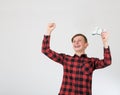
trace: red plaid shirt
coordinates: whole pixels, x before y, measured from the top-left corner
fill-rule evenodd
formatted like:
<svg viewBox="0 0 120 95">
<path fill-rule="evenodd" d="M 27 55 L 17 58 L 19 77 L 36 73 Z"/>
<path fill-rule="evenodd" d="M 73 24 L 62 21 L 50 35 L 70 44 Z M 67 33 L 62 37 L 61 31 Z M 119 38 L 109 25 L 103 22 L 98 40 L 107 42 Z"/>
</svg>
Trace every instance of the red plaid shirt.
<svg viewBox="0 0 120 95">
<path fill-rule="evenodd" d="M 46 36 L 45 34 L 42 45 L 42 52 L 51 59 L 63 65 L 64 72 L 63 77 L 63 79 L 61 87 L 59 94 L 60 95 L 92 95 L 91 89 L 92 79 L 92 74 L 95 69 L 103 68 L 111 64 L 111 60 L 110 49 L 108 48 L 104 49 L 104 59 L 99 60 L 101 59 L 90 57 L 92 58 L 90 58 L 86 56 L 88 55 L 84 54 L 80 56 L 74 55 L 75 56 L 70 56 L 62 53 L 58 53 L 50 49 L 50 36 Z"/>
</svg>

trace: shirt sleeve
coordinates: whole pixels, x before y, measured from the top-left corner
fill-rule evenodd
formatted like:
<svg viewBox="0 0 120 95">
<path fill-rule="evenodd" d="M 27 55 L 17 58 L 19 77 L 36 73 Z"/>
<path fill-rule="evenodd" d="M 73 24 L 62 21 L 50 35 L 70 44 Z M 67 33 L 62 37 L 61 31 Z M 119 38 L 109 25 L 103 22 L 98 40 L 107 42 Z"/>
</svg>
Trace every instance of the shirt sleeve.
<svg viewBox="0 0 120 95">
<path fill-rule="evenodd" d="M 50 36 L 46 35 L 45 34 L 43 39 L 42 46 L 42 50 L 41 48 L 42 53 L 43 53 L 47 56 L 54 61 L 59 63 L 63 65 L 63 61 L 65 54 L 59 53 L 56 52 L 50 49 Z"/>
<path fill-rule="evenodd" d="M 110 48 L 108 47 L 109 48 L 104 48 L 104 58 L 100 60 L 101 59 L 96 58 L 92 59 L 94 60 L 94 69 L 98 69 L 103 68 L 109 66 L 112 62 L 110 61 L 112 61 L 111 57 Z"/>
</svg>

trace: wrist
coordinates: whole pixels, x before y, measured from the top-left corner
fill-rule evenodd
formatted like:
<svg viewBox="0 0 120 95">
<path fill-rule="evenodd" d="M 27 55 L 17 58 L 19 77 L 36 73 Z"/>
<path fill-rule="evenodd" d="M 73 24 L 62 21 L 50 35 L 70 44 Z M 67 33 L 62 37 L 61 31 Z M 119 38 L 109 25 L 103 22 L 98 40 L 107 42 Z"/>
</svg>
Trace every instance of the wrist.
<svg viewBox="0 0 120 95">
<path fill-rule="evenodd" d="M 108 42 L 104 42 L 104 44 L 103 42 L 104 48 L 108 48 L 109 44 L 108 46 Z"/>
<path fill-rule="evenodd" d="M 46 35 L 51 35 L 51 33 L 52 32 L 48 31 L 47 30 Z"/>
</svg>

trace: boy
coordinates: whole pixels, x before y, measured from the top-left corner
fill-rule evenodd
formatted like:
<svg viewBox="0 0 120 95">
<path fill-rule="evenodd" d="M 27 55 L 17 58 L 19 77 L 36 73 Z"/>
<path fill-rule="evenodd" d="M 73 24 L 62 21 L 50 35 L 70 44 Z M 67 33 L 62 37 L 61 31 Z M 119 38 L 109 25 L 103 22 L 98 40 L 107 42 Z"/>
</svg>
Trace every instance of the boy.
<svg viewBox="0 0 120 95">
<path fill-rule="evenodd" d="M 92 58 L 94 57 L 89 58 L 85 53 L 85 49 L 86 49 L 88 45 L 87 38 L 82 34 L 76 34 L 76 35 L 72 37 L 71 41 L 72 41 L 73 48 L 75 52 L 74 56 L 67 55 L 62 53 L 58 53 L 50 49 L 50 36 L 52 32 L 55 28 L 56 27 L 55 23 L 49 23 L 48 25 L 46 35 L 45 33 L 42 45 L 42 52 L 51 59 L 61 64 L 62 65 L 64 70 L 62 83 L 60 91 L 58 95 L 92 95 L 92 91 L 91 87 L 92 81 L 92 74 L 95 69 L 103 68 L 111 64 L 111 57 L 110 50 L 108 44 L 108 34 L 107 32 L 103 32 L 101 33 L 101 37 L 103 42 L 104 48 L 104 58 L 100 60 L 99 58 Z"/>
</svg>

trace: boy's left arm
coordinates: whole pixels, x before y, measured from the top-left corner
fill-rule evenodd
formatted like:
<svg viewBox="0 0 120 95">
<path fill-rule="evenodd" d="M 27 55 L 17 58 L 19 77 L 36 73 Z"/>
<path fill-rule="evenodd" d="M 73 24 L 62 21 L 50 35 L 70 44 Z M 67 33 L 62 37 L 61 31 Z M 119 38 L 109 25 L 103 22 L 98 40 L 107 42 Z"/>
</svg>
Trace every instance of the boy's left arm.
<svg viewBox="0 0 120 95">
<path fill-rule="evenodd" d="M 103 32 L 102 31 L 101 36 L 103 42 L 104 48 L 104 58 L 101 60 L 97 58 L 94 59 L 94 69 L 104 68 L 105 67 L 111 64 L 112 59 L 111 58 L 110 48 L 108 44 L 108 36 L 109 36 L 108 32 Z"/>
</svg>

